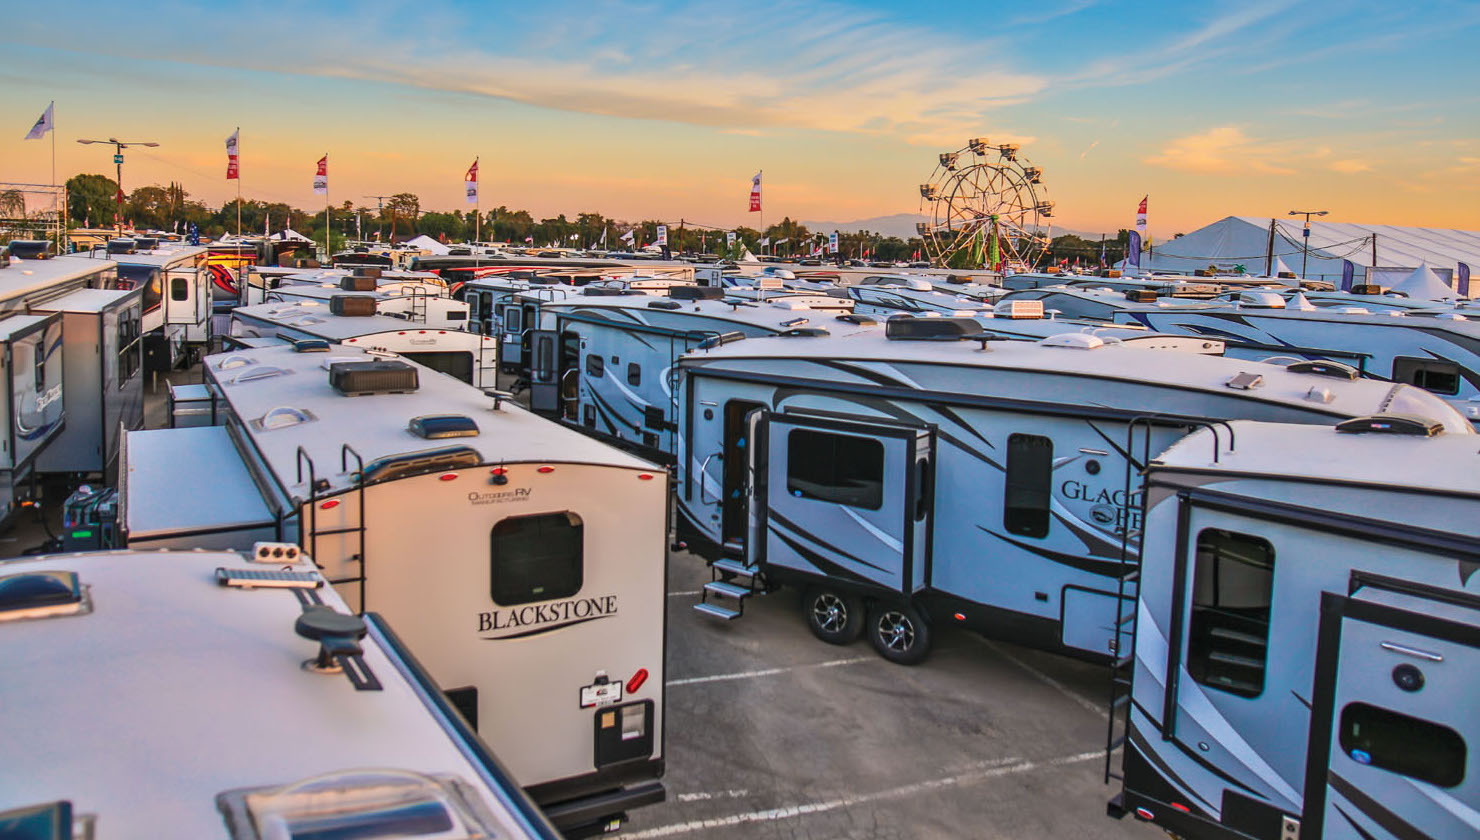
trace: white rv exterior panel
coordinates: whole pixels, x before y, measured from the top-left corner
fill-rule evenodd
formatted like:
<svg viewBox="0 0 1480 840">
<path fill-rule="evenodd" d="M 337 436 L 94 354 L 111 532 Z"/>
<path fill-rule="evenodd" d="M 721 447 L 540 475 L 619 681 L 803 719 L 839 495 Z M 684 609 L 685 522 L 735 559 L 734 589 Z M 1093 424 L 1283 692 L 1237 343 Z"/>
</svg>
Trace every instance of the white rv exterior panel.
<svg viewBox="0 0 1480 840">
<path fill-rule="evenodd" d="M 137 431 L 125 435 L 120 517 L 129 547 L 193 547 L 249 549 L 254 541 L 278 539 L 275 518 L 233 444 L 228 429 L 223 426 Z"/>
</svg>

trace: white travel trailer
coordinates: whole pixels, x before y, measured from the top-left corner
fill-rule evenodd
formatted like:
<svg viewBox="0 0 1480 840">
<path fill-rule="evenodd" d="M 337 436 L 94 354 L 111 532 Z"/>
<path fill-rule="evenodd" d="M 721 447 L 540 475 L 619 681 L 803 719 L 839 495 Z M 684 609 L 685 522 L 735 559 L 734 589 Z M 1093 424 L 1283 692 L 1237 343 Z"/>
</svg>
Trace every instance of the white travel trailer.
<svg viewBox="0 0 1480 840">
<path fill-rule="evenodd" d="M 37 473 L 62 474 L 75 478 L 99 477 L 109 485 L 115 481 L 121 429 L 134 430 L 143 426 L 141 290 L 84 289 L 33 307 L 33 312 L 59 313 L 63 346 L 63 390 L 66 413 L 65 429 L 46 447 L 36 462 Z"/>
<path fill-rule="evenodd" d="M 1384 410 L 1435 416 L 1455 435 L 1473 433 L 1465 419 L 1434 395 L 1410 386 L 1351 379 L 1349 370 L 1328 363 L 1260 364 L 1193 353 L 1143 349 L 1073 332 L 1036 341 L 995 341 L 973 319 L 893 318 L 883 328 L 864 326 L 737 341 L 680 359 L 678 537 L 713 563 L 717 580 L 708 585 L 699 610 L 728 620 L 742 612 L 707 600 L 710 594 L 743 602 L 754 590 L 742 581 L 804 585 L 804 614 L 819 639 L 845 644 L 866 631 L 882 656 L 906 664 L 920 661 L 929 650 L 931 624 L 952 624 L 1044 649 L 1105 662 L 1115 647 L 1120 578 L 1131 571 L 1120 553 L 1125 530 L 1139 530 L 1137 499 L 1127 497 L 1123 448 L 1128 423 L 1149 416 L 1154 442 L 1164 447 L 1196 425 L 1232 417 L 1323 424 Z"/>
<path fill-rule="evenodd" d="M 0 522 L 7 520 L 20 505 L 33 497 L 31 482 L 37 459 L 62 431 L 65 417 L 62 317 L 53 313 L 42 315 L 13 315 L 0 321 L 0 355 L 3 359 L 0 378 L 6 384 L 0 396 L 0 414 L 5 421 L 0 440 Z"/>
<path fill-rule="evenodd" d="M 237 305 L 252 305 L 266 301 L 274 291 L 290 292 L 294 286 L 333 286 L 352 292 L 378 292 L 390 295 L 417 293 L 446 297 L 450 295 L 446 281 L 429 272 L 398 271 L 371 267 L 303 269 L 253 266 L 249 268 L 246 282 L 241 285 Z"/>
<path fill-rule="evenodd" d="M 604 824 L 630 808 L 662 799 L 667 477 L 660 469 L 477 389 L 390 356 L 341 346 L 319 353 L 304 344 L 212 355 L 203 365 L 224 426 L 129 433 L 118 515 L 128 546 L 247 546 L 269 535 L 303 546 L 350 605 L 384 614 L 483 737 L 563 831 Z"/>
<path fill-rule="evenodd" d="M 7 837 L 221 837 L 244 840 L 297 837 L 528 838 L 555 840 L 560 836 L 442 695 L 426 671 L 379 615 L 355 617 L 304 557 L 282 557 L 283 546 L 262 545 L 265 555 L 216 552 L 101 552 L 27 558 L 0 565 L 0 666 L 9 677 L 0 684 L 0 738 L 6 745 L 6 760 L 0 763 L 0 828 Z"/>
<path fill-rule="evenodd" d="M 516 304 L 514 313 L 508 313 L 504 306 L 517 294 L 535 290 L 550 290 L 547 294 L 552 300 L 572 293 L 573 287 L 563 284 L 538 283 L 500 275 L 493 275 L 468 281 L 462 284 L 458 290 L 463 300 L 469 304 L 469 331 L 484 335 L 501 337 L 504 333 L 501 325 L 512 316 L 521 324 L 514 333 L 522 332 L 522 308 Z M 537 309 L 536 305 L 530 304 L 531 311 Z"/>
<path fill-rule="evenodd" d="M 170 247 L 136 250 L 130 240 L 113 240 L 106 251 L 102 249 L 61 258 L 69 260 L 108 260 L 117 267 L 117 288 L 141 290 L 144 369 L 151 372 L 166 371 L 186 363 L 192 354 L 202 351 L 210 340 L 213 297 L 211 274 L 208 265 L 209 249 L 196 246 Z"/>
<path fill-rule="evenodd" d="M 1319 307 L 1303 304 L 1303 297 L 1294 306 L 1270 292 L 1245 293 L 1240 304 L 1219 309 L 1170 307 L 1129 310 L 1114 313 L 1115 322 L 1136 323 L 1161 332 L 1205 337 L 1225 342 L 1228 356 L 1255 359 L 1273 357 L 1334 360 L 1349 364 L 1370 375 L 1416 386 L 1448 399 L 1473 421 L 1480 421 L 1480 321 L 1470 320 L 1461 309 L 1418 311 L 1386 310 L 1378 314 L 1361 307 Z"/>
<path fill-rule="evenodd" d="M 307 299 L 288 302 L 271 302 L 233 309 L 231 317 L 231 338 L 283 338 L 293 341 L 315 339 L 341 345 L 395 353 L 434 370 L 480 387 L 496 387 L 497 351 L 493 339 L 462 330 L 424 326 L 386 315 L 375 314 L 376 302 L 373 297 L 342 293 L 325 302 Z"/>
<path fill-rule="evenodd" d="M 116 288 L 118 278 L 116 266 L 109 262 L 53 257 L 50 243 L 34 241 L 11 242 L 12 252 L 7 256 L 7 249 L 0 247 L 0 315 L 8 313 L 29 313 L 32 307 L 41 305 L 81 289 Z"/>
<path fill-rule="evenodd" d="M 1426 417 L 1378 415 L 1324 427 L 1238 422 L 1192 434 L 1147 463 L 1144 491 L 1145 528 L 1137 579 L 1128 579 L 1125 620 L 1134 634 L 1134 651 L 1118 663 L 1110 751 L 1125 745 L 1119 774 L 1107 752 L 1107 774 L 1123 781 L 1111 815 L 1133 814 L 1181 837 L 1355 840 L 1480 837 L 1480 716 L 1475 715 L 1480 644 L 1480 475 L 1475 437 L 1456 434 Z M 1128 737 L 1119 735 L 1121 714 L 1128 714 Z"/>
<path fill-rule="evenodd" d="M 830 297 L 817 301 L 830 307 L 820 312 L 811 308 L 804 299 L 786 295 L 764 302 L 713 299 L 736 289 L 696 288 L 674 290 L 672 298 L 658 299 L 644 295 L 577 295 L 540 306 L 541 327 L 532 333 L 533 360 L 530 372 L 531 407 L 603 438 L 637 449 L 645 456 L 671 464 L 676 450 L 678 399 L 672 382 L 678 357 L 696 348 L 745 337 L 773 335 L 812 324 L 832 324 L 840 309 L 845 313 L 851 301 Z"/>
</svg>

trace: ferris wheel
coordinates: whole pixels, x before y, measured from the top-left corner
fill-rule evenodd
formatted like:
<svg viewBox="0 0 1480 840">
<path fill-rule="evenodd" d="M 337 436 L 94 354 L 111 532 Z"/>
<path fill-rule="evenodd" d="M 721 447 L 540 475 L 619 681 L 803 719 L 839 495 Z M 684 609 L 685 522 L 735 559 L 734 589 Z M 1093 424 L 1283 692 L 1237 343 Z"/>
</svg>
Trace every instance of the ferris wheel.
<svg viewBox="0 0 1480 840">
<path fill-rule="evenodd" d="M 1018 144 L 992 144 L 985 138 L 974 138 L 962 149 L 941 154 L 929 182 L 921 185 L 921 214 L 930 220 L 916 225 L 931 261 L 940 266 L 1001 268 L 1011 270 L 1031 270 L 1043 255 L 1050 240 L 1053 203 L 1047 200 L 1041 169 L 1020 158 Z"/>
</svg>

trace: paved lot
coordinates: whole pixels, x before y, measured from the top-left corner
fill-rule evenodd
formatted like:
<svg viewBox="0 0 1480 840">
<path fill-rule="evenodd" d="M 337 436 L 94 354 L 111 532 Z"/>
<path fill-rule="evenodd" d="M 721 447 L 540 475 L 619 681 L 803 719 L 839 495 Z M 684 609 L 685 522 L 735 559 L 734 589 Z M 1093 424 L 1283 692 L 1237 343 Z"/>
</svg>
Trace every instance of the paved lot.
<svg viewBox="0 0 1480 840">
<path fill-rule="evenodd" d="M 889 664 L 863 640 L 844 648 L 825 644 L 812 637 L 801 617 L 797 593 L 787 590 L 751 599 L 741 620 L 726 623 L 697 614 L 691 608 L 708 574 L 701 560 L 682 552 L 670 560 L 667 771 L 668 802 L 634 812 L 624 837 L 785 838 L 1154 838 L 1161 832 L 1131 821 L 1113 821 L 1103 814 L 1112 789 L 1102 784 L 1105 673 L 1097 667 L 952 631 L 939 633 L 934 654 L 913 669 Z"/>
</svg>

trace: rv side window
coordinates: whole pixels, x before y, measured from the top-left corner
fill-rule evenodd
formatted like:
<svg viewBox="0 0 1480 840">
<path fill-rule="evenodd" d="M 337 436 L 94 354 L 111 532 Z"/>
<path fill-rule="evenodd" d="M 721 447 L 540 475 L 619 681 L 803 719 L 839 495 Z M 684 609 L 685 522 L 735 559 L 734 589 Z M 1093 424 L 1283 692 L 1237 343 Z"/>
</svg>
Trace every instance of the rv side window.
<svg viewBox="0 0 1480 840">
<path fill-rule="evenodd" d="M 639 363 L 629 363 L 627 367 L 627 380 L 631 386 L 639 386 L 641 383 L 641 369 Z"/>
<path fill-rule="evenodd" d="M 872 510 L 882 507 L 884 460 L 884 448 L 880 441 L 869 438 L 794 428 L 788 435 L 787 446 L 788 467 L 787 490 L 793 496 Z"/>
<path fill-rule="evenodd" d="M 139 310 L 135 307 L 119 312 L 117 327 L 117 368 L 118 386 L 122 389 L 137 371 L 141 363 L 139 346 L 140 334 Z"/>
<path fill-rule="evenodd" d="M 1045 537 L 1049 532 L 1052 489 L 1053 446 L 1051 439 L 1037 435 L 1014 434 L 1009 437 L 1005 478 L 1004 507 L 1004 527 L 1009 533 L 1032 537 Z"/>
<path fill-rule="evenodd" d="M 1272 596 L 1274 553 L 1272 545 L 1262 538 L 1216 529 L 1205 529 L 1198 534 L 1189 628 L 1188 671 L 1198 683 L 1244 697 L 1257 697 L 1264 689 Z"/>
<path fill-rule="evenodd" d="M 1458 364 L 1446 360 L 1405 357 L 1395 357 L 1393 367 L 1393 381 L 1410 384 L 1437 394 L 1446 395 L 1455 395 L 1459 393 L 1460 376 Z"/>
<path fill-rule="evenodd" d="M 598 354 L 593 353 L 587 355 L 585 366 L 586 374 L 592 378 L 600 378 L 604 376 L 604 357 Z"/>
<path fill-rule="evenodd" d="M 1467 758 L 1467 747 L 1461 735 L 1451 728 L 1397 712 L 1358 702 L 1346 705 L 1340 713 L 1339 740 L 1342 751 L 1355 761 L 1447 788 L 1456 787 L 1464 781 Z"/>
<path fill-rule="evenodd" d="M 518 333 L 522 332 L 522 311 L 516 306 L 508 306 L 504 308 L 504 327 L 507 332 L 512 333 Z"/>
<path fill-rule="evenodd" d="M 916 464 L 915 512 L 914 517 L 916 521 L 924 521 L 931 507 L 934 482 L 932 464 L 930 458 L 920 458 Z"/>
<path fill-rule="evenodd" d="M 46 342 L 44 332 L 42 337 L 35 346 L 33 354 L 33 370 L 35 389 L 38 393 L 45 389 L 45 382 Z"/>
<path fill-rule="evenodd" d="M 491 595 L 494 602 L 504 607 L 571 597 L 580 591 L 583 580 L 583 523 L 578 515 L 568 512 L 509 517 L 500 521 L 491 530 Z"/>
<path fill-rule="evenodd" d="M 188 300 L 189 294 L 189 281 L 186 277 L 178 275 L 170 279 L 170 293 L 172 301 L 184 301 Z"/>
</svg>

